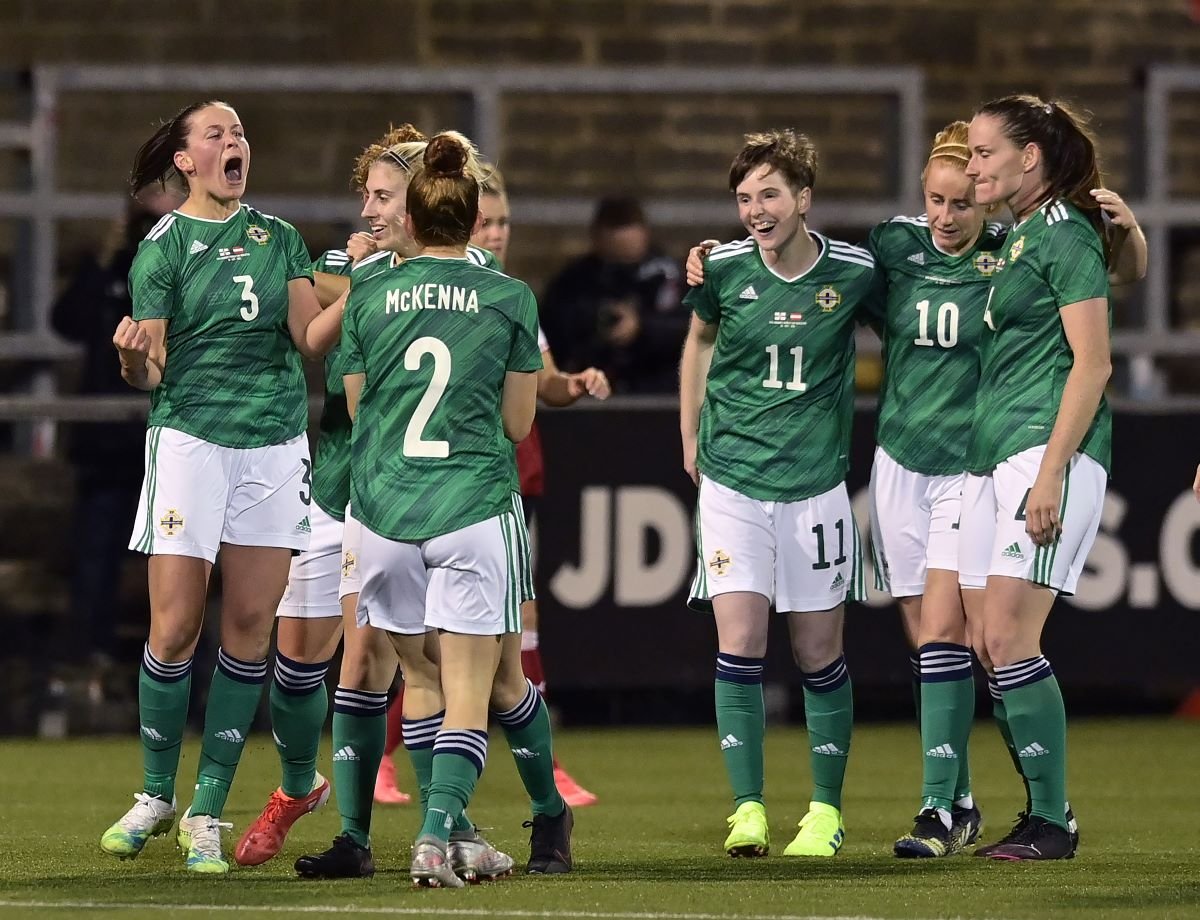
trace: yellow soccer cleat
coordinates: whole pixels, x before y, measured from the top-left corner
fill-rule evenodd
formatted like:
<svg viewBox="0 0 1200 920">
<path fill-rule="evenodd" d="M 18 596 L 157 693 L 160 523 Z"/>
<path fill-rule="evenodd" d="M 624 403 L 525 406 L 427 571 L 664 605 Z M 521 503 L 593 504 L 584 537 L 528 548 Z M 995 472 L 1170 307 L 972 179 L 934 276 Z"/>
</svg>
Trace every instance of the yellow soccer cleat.
<svg viewBox="0 0 1200 920">
<path fill-rule="evenodd" d="M 204 815 L 190 816 L 190 808 L 180 820 L 177 837 L 177 842 L 185 857 L 185 868 L 190 872 L 209 874 L 227 874 L 230 869 L 229 862 L 224 856 L 221 843 L 221 829 L 232 829 L 232 823 L 220 822 L 217 818 Z"/>
<path fill-rule="evenodd" d="M 742 857 L 765 857 L 769 851 L 769 829 L 764 805 L 760 802 L 744 802 L 727 820 L 730 832 L 724 843 L 724 848 L 728 855 L 735 858 Z"/>
<path fill-rule="evenodd" d="M 800 822 L 798 834 L 785 849 L 784 856 L 832 857 L 839 851 L 844 841 L 845 831 L 840 810 L 826 803 L 810 802 L 809 811 Z"/>
</svg>

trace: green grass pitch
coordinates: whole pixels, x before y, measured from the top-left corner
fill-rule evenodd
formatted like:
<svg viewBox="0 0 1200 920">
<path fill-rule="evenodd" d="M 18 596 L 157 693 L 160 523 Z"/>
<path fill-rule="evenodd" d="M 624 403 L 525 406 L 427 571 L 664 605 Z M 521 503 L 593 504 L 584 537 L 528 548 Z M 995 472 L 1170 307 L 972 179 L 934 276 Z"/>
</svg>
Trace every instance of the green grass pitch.
<svg viewBox="0 0 1200 920">
<path fill-rule="evenodd" d="M 513 918 L 557 917 L 604 920 L 744 920 L 751 918 L 1171 918 L 1200 917 L 1200 723 L 1157 719 L 1076 722 L 1070 727 L 1070 792 L 1083 834 L 1078 858 L 1070 862 L 1012 865 L 968 857 L 906 862 L 891 857 L 891 842 L 906 829 L 919 804 L 920 764 L 917 731 L 910 725 L 861 726 L 856 732 L 846 788 L 847 843 L 831 860 L 729 860 L 720 850 L 729 803 L 714 729 L 562 731 L 557 740 L 562 761 L 601 798 L 601 804 L 576 812 L 576 873 L 563 877 L 510 879 L 457 891 L 412 889 L 407 876 L 408 846 L 417 826 L 414 807 L 378 808 L 375 816 L 374 853 L 380 871 L 370 881 L 302 882 L 291 873 L 295 856 L 326 847 L 339 826 L 334 806 L 298 822 L 280 858 L 260 868 L 234 871 L 226 878 L 188 878 L 170 837 L 155 839 L 138 860 L 122 864 L 98 851 L 99 834 L 128 806 L 141 772 L 136 739 L 0 742 L 0 919 L 105 916 L 128 918 L 319 916 Z M 767 798 L 774 854 L 781 854 L 806 806 L 809 780 L 803 729 L 777 726 L 768 733 Z M 527 854 L 526 801 L 499 733 L 471 812 L 495 843 L 523 863 Z M 985 842 L 1002 834 L 1023 802 L 1020 786 L 991 723 L 979 722 L 972 744 L 976 796 L 986 816 Z M 254 736 L 247 748 L 226 815 L 239 835 L 277 782 L 278 766 L 269 736 Z M 193 776 L 198 744 L 188 739 L 180 777 Z M 400 780 L 411 789 L 411 776 L 401 753 Z"/>
</svg>

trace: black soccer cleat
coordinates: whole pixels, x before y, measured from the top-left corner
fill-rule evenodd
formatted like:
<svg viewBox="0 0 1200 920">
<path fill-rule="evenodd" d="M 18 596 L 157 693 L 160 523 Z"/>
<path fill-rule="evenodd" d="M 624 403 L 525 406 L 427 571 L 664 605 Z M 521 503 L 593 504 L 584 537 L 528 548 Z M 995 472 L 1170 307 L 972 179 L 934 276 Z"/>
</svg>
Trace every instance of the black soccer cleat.
<svg viewBox="0 0 1200 920">
<path fill-rule="evenodd" d="M 1075 856 L 1076 848 L 1075 839 L 1071 832 L 1034 814 L 1021 823 L 1004 839 L 988 847 L 987 858 L 1010 861 L 1070 859 Z"/>
<path fill-rule="evenodd" d="M 1017 820 L 1007 836 L 996 843 L 977 848 L 974 853 L 975 856 L 990 857 L 994 849 L 1012 838 L 1018 834 L 1023 833 L 1031 818 L 1028 812 L 1023 810 L 1018 815 Z M 1073 810 L 1068 806 L 1066 810 L 1066 816 L 1072 856 L 1078 847 L 1079 839 L 1078 824 Z"/>
<path fill-rule="evenodd" d="M 564 802 L 564 811 L 559 815 L 554 817 L 543 814 L 535 815 L 532 821 L 523 822 L 523 827 L 531 827 L 530 844 L 530 856 L 526 870 L 528 874 L 558 874 L 570 872 L 573 867 L 571 840 L 573 817 L 571 809 Z"/>
<path fill-rule="evenodd" d="M 983 819 L 979 809 L 975 804 L 970 808 L 963 808 L 956 805 L 951 808 L 952 825 L 950 832 L 953 848 L 955 852 L 961 851 L 977 842 L 983 828 Z"/>
<path fill-rule="evenodd" d="M 330 848 L 319 854 L 301 856 L 295 861 L 294 869 L 304 879 L 366 878 L 373 877 L 375 870 L 371 850 L 358 844 L 346 834 L 335 837 Z"/>
<path fill-rule="evenodd" d="M 895 856 L 902 858 L 930 858 L 951 855 L 955 852 L 953 836 L 951 830 L 946 828 L 936 808 L 930 807 L 922 810 L 915 818 L 913 830 L 896 841 L 893 848 Z"/>
</svg>

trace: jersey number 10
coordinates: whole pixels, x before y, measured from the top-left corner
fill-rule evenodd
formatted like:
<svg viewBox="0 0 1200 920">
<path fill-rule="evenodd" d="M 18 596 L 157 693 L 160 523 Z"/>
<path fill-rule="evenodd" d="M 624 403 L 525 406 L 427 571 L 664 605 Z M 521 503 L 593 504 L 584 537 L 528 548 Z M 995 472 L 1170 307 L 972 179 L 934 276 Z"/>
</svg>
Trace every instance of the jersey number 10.
<svg viewBox="0 0 1200 920">
<path fill-rule="evenodd" d="M 943 303 L 937 310 L 937 343 L 929 335 L 929 324 L 930 300 L 922 300 L 915 305 L 919 315 L 919 335 L 914 341 L 915 345 L 931 347 L 936 344 L 944 348 L 954 347 L 958 340 L 959 308 L 952 302 Z"/>
</svg>

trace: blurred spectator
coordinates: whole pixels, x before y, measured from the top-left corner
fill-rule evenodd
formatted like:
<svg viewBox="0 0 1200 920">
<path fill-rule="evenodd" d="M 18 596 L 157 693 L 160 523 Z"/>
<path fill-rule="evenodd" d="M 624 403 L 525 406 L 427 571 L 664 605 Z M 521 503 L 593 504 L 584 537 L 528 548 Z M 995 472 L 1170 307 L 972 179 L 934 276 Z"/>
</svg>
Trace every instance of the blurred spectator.
<svg viewBox="0 0 1200 920">
<path fill-rule="evenodd" d="M 75 422 L 68 426 L 69 456 L 76 470 L 76 484 L 73 538 L 75 557 L 72 576 L 70 622 L 63 624 L 68 634 L 61 647 L 74 664 L 89 661 L 102 668 L 110 664 L 114 650 L 121 568 L 126 555 L 144 469 L 145 421 L 137 419 L 126 421 Z M 125 213 L 112 224 L 99 253 L 86 258 L 53 308 L 52 324 L 60 336 L 84 346 L 79 392 L 85 395 L 131 395 L 131 390 L 123 380 L 111 337 L 122 317 L 133 311 L 126 279 L 139 243 L 159 219 L 182 200 L 173 192 L 149 188 L 141 201 L 131 199 Z"/>
<path fill-rule="evenodd" d="M 562 371 L 575 374 L 593 365 L 605 372 L 617 393 L 669 393 L 678 389 L 677 367 L 689 316 L 681 304 L 682 267 L 652 247 L 650 229 L 638 200 L 626 197 L 610 197 L 599 201 L 591 225 L 592 251 L 568 264 L 550 283 L 541 305 L 541 323 Z"/>
</svg>

